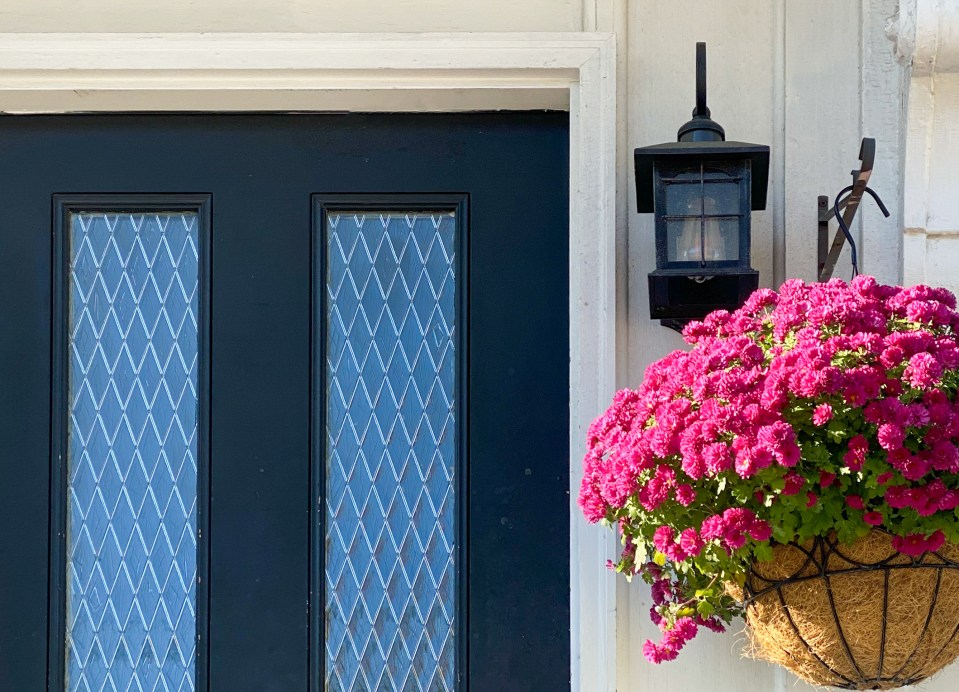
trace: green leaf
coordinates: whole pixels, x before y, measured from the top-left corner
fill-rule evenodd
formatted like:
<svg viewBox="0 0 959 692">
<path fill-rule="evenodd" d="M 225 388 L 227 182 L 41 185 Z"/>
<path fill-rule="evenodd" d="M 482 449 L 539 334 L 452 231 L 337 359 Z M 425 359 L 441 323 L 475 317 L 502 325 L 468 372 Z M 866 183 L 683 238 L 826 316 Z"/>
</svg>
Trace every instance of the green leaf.
<svg viewBox="0 0 959 692">
<path fill-rule="evenodd" d="M 773 556 L 772 546 L 767 543 L 754 545 L 753 554 L 757 561 L 764 562 L 771 560 Z"/>
</svg>

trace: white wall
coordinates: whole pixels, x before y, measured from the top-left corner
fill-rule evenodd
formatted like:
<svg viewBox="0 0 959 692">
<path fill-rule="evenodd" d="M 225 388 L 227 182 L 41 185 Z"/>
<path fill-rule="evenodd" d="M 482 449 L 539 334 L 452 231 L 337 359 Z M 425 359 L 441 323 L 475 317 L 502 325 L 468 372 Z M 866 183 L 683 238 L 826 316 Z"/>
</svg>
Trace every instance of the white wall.
<svg viewBox="0 0 959 692">
<path fill-rule="evenodd" d="M 769 144 L 772 150 L 768 209 L 753 216 L 753 266 L 760 270 L 762 285 L 774 286 L 791 276 L 813 279 L 816 259 L 816 197 L 834 194 L 849 182 L 863 135 L 877 138 L 878 157 L 872 183 L 894 215 L 886 221 L 867 200 L 858 227 L 862 270 L 890 283 L 903 280 L 903 228 L 905 224 L 905 280 L 943 282 L 959 289 L 959 275 L 949 270 L 959 259 L 959 199 L 954 163 L 959 157 L 959 0 L 901 0 L 861 0 L 484 0 L 3 0 L 0 4 L 0 32 L 157 32 L 254 31 L 258 32 L 609 31 L 618 35 L 619 132 L 618 227 L 620 386 L 637 385 L 647 364 L 682 344 L 676 334 L 648 320 L 647 273 L 655 267 L 651 217 L 636 215 L 630 153 L 634 147 L 672 140 L 694 105 L 694 42 L 708 43 L 709 107 L 732 139 Z M 648 620 L 649 601 L 644 589 L 619 582 L 617 688 L 621 691 L 781 692 L 804 689 L 787 674 L 763 663 L 741 660 L 736 636 L 702 635 L 677 662 L 656 667 L 646 663 L 639 652 L 644 639 L 655 634 Z M 943 692 L 959 688 L 959 668 L 925 689 Z M 903 164 L 907 138 L 909 155 L 905 212 Z M 848 277 L 849 265 L 844 255 L 835 275 Z M 921 66 L 910 82 L 909 64 L 915 54 Z"/>
<path fill-rule="evenodd" d="M 0 5 L 0 32 L 372 32 L 491 31 L 579 31 L 582 25 L 582 0 L 481 0 L 386 0 L 374 3 L 369 0 L 168 0 L 4 0 Z"/>
<path fill-rule="evenodd" d="M 909 89 L 909 111 L 906 138 L 906 182 L 904 275 L 908 283 L 930 283 L 944 285 L 959 293 L 959 190 L 956 167 L 959 160 L 959 0 L 918 0 L 915 17 L 915 39 L 910 46 L 914 67 Z"/>
</svg>

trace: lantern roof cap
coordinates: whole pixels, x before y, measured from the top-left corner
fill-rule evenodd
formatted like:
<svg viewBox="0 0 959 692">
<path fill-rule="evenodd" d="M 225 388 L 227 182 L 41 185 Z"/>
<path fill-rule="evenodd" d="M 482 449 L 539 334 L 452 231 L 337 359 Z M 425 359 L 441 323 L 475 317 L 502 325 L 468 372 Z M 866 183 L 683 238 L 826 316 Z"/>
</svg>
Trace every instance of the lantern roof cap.
<svg viewBox="0 0 959 692">
<path fill-rule="evenodd" d="M 634 149 L 634 159 L 637 201 L 637 210 L 641 213 L 653 212 L 654 186 L 653 164 L 660 165 L 667 162 L 674 162 L 681 165 L 688 165 L 700 161 L 719 161 L 748 160 L 751 164 L 751 210 L 761 210 L 766 208 L 770 146 L 734 141 L 684 141 L 663 143 Z"/>
</svg>

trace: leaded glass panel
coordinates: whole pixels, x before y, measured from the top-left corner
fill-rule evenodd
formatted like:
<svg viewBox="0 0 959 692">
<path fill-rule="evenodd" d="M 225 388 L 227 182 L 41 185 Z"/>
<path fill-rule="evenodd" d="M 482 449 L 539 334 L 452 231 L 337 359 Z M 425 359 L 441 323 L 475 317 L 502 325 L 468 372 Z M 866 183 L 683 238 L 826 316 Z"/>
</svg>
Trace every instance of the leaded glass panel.
<svg viewBox="0 0 959 692">
<path fill-rule="evenodd" d="M 67 553 L 66 682 L 67 690 L 195 690 L 196 657 L 197 513 L 198 215 L 194 212 L 127 213 L 83 211 L 69 215 L 69 387 Z"/>
<path fill-rule="evenodd" d="M 326 274 L 326 494 L 325 617 L 326 685 L 329 690 L 452 690 L 455 678 L 454 618 L 456 606 L 455 538 L 456 396 L 456 220 L 453 213 L 341 213 L 329 213 L 325 230 Z"/>
</svg>

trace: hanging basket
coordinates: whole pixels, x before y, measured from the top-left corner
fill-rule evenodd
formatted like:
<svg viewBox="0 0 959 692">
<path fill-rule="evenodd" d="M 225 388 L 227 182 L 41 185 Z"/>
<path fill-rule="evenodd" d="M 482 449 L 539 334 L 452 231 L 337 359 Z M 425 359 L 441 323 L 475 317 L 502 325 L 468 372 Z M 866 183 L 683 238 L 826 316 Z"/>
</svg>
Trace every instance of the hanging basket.
<svg viewBox="0 0 959 692">
<path fill-rule="evenodd" d="M 833 538 L 820 538 L 802 545 L 775 545 L 772 561 L 753 564 L 743 590 L 753 655 L 782 665 L 813 685 L 856 690 L 886 690 L 917 683 L 936 673 L 959 655 L 959 546 L 946 543 L 940 550 L 913 559 L 892 549 L 890 534 L 876 530 L 851 545 L 841 545 Z"/>
</svg>

